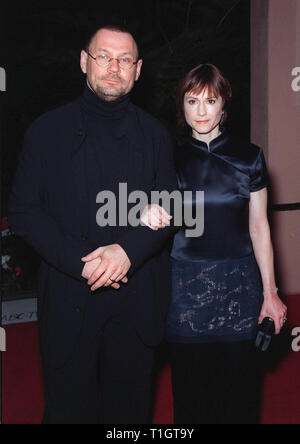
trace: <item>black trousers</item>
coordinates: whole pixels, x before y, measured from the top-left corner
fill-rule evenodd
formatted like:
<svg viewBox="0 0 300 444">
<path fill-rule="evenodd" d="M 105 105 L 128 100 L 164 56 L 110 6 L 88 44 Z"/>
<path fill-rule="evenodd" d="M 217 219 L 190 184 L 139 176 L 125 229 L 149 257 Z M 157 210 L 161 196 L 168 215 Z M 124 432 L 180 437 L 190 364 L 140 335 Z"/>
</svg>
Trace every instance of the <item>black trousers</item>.
<svg viewBox="0 0 300 444">
<path fill-rule="evenodd" d="M 168 344 L 168 348 L 172 372 L 172 377 L 174 404 L 174 414 L 175 424 L 260 424 L 261 372 L 258 353 L 254 348 L 253 341 L 245 341 L 247 342 L 199 344 Z"/>
<path fill-rule="evenodd" d="M 43 424 L 150 424 L 152 370 L 155 350 L 142 343 L 129 319 L 128 313 L 125 309 L 123 312 L 109 316 L 98 330 L 97 335 L 92 335 L 91 320 L 96 318 L 95 313 L 86 317 L 86 322 L 75 354 L 70 362 L 61 369 L 54 369 L 44 366 L 45 399 L 46 405 Z M 97 308 L 91 306 L 91 311 Z"/>
</svg>

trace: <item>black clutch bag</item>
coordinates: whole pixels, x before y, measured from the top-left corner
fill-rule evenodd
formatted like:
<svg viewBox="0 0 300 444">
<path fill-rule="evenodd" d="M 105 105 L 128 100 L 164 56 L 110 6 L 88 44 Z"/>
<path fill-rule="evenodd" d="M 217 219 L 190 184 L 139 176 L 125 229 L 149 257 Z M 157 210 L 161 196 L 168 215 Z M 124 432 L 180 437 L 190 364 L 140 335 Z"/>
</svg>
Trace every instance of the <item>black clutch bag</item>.
<svg viewBox="0 0 300 444">
<path fill-rule="evenodd" d="M 258 334 L 257 335 L 255 344 L 257 348 L 263 352 L 267 351 L 270 345 L 273 335 L 274 337 L 275 331 L 275 324 L 272 318 L 265 318 L 259 328 Z"/>
</svg>

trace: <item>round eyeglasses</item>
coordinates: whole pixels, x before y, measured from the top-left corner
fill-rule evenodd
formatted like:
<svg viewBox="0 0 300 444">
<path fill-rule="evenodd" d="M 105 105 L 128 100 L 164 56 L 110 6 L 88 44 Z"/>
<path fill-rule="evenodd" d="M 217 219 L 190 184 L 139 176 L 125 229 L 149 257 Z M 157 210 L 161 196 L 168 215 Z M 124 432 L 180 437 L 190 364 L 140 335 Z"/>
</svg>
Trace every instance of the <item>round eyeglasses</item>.
<svg viewBox="0 0 300 444">
<path fill-rule="evenodd" d="M 135 65 L 139 62 L 138 61 L 134 62 L 132 58 L 127 56 L 126 56 L 119 58 L 112 58 L 105 54 L 100 54 L 100 55 L 96 57 L 92 56 L 87 50 L 87 53 L 91 58 L 95 60 L 96 64 L 100 67 L 105 67 L 109 65 L 115 59 L 118 63 L 120 68 L 123 69 L 129 70 Z"/>
</svg>

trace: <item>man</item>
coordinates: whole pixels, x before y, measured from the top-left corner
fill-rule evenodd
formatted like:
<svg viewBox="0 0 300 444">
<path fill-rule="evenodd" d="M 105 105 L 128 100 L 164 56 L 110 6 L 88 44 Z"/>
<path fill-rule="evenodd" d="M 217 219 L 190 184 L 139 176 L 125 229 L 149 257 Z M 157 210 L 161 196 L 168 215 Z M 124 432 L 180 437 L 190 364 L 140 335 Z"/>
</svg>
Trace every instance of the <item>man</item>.
<svg viewBox="0 0 300 444">
<path fill-rule="evenodd" d="M 152 190 L 173 191 L 177 186 L 169 135 L 159 122 L 131 103 L 129 94 L 141 74 L 142 62 L 138 57 L 138 48 L 133 36 L 125 29 L 108 25 L 97 31 L 81 54 L 81 69 L 88 79 L 83 95 L 76 101 L 42 116 L 27 131 L 19 167 L 11 195 L 10 218 L 14 231 L 25 239 L 38 253 L 42 259 L 39 277 L 39 331 L 44 373 L 46 406 L 44 424 L 83 424 L 98 423 L 100 415 L 102 424 L 148 423 L 153 357 L 155 348 L 162 339 L 170 292 L 169 257 L 168 245 L 174 229 L 169 226 L 164 230 L 154 231 L 146 227 L 113 226 L 101 227 L 96 223 L 98 193 L 104 190 L 112 191 L 117 197 L 120 183 L 127 183 L 129 193 L 138 189 L 149 194 Z M 101 397 L 101 410 L 99 410 L 99 382 Z"/>
</svg>

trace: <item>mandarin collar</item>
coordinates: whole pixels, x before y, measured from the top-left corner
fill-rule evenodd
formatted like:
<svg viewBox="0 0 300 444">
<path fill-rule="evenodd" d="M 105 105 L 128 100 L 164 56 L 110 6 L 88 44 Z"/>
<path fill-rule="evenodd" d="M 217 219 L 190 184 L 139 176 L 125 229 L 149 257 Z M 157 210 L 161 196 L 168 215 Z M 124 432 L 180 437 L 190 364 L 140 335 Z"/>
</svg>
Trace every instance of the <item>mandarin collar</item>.
<svg viewBox="0 0 300 444">
<path fill-rule="evenodd" d="M 217 150 L 219 148 L 225 145 L 228 141 L 230 137 L 226 129 L 222 129 L 222 131 L 220 135 L 216 138 L 211 141 L 209 145 L 206 142 L 200 141 L 191 136 L 189 140 L 190 143 L 193 147 L 205 149 L 207 151 L 213 152 Z"/>
</svg>

